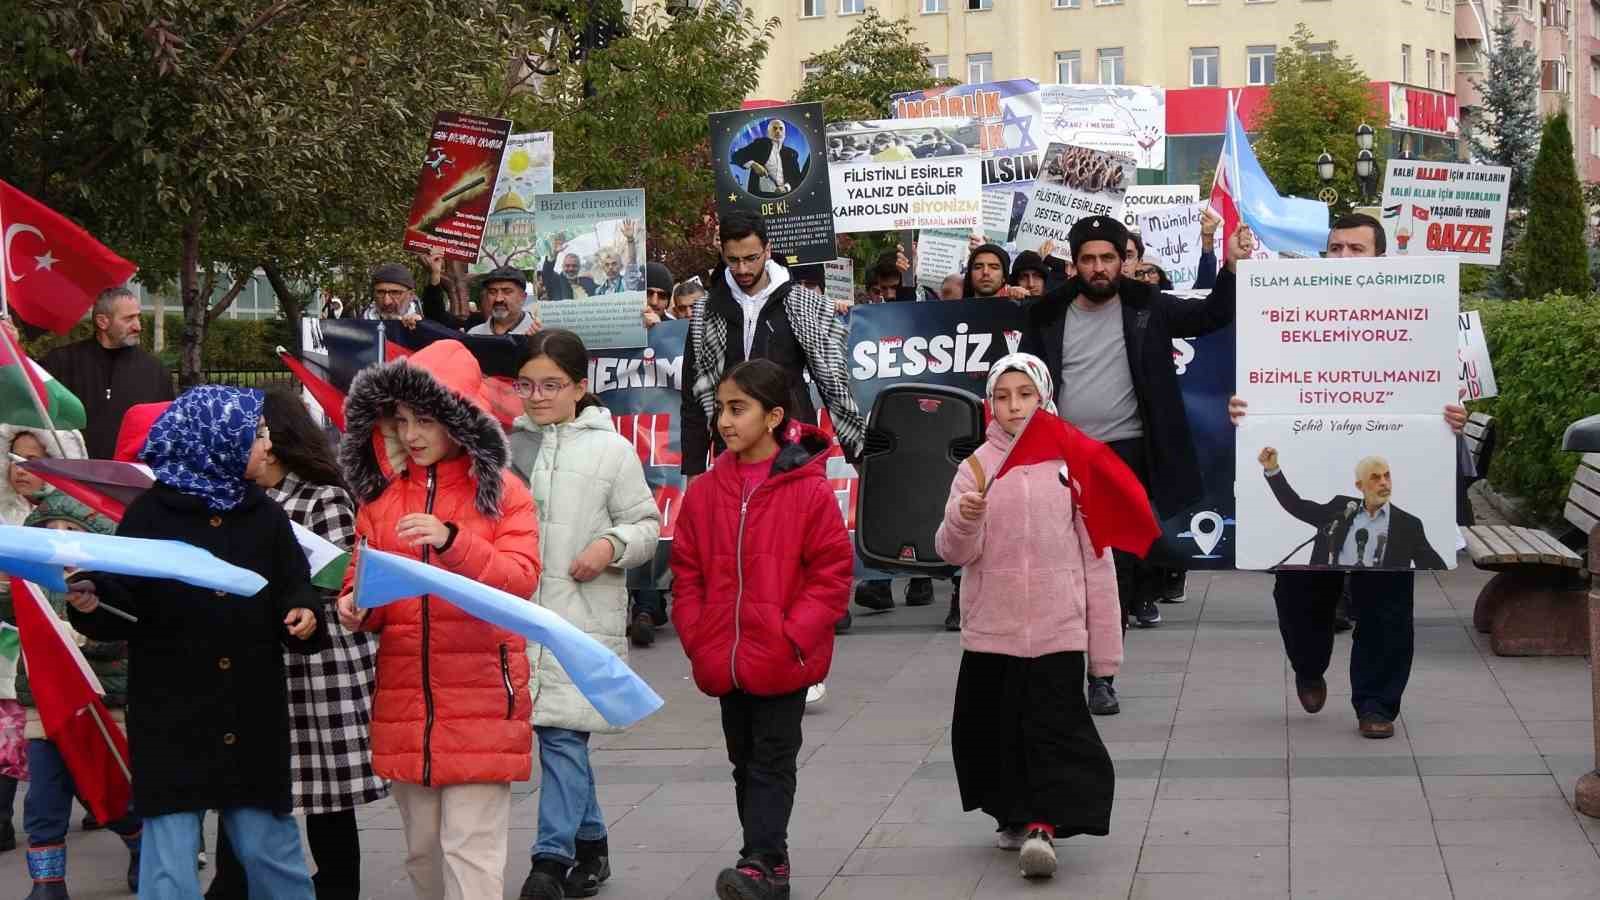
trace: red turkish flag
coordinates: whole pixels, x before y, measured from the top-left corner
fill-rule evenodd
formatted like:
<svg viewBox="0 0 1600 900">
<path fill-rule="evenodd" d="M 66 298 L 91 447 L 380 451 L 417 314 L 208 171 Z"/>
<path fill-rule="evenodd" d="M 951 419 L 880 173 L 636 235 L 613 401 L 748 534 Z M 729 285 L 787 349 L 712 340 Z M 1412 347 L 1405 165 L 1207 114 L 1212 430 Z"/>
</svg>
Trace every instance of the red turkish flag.
<svg viewBox="0 0 1600 900">
<path fill-rule="evenodd" d="M 4 294 L 10 311 L 28 323 L 63 335 L 71 329 L 91 307 L 100 290 L 124 284 L 138 268 L 111 251 L 77 225 L 4 181 L 0 181 L 0 267 L 4 273 Z"/>
<path fill-rule="evenodd" d="M 1097 553 L 1109 546 L 1143 557 L 1161 533 L 1146 492 L 1137 477 L 1110 447 L 1085 435 L 1079 429 L 1041 408 L 1032 413 L 994 477 L 996 481 L 1014 468 L 1044 462 L 1065 461 L 1072 492 L 1082 514 L 1091 541 Z"/>
<path fill-rule="evenodd" d="M 1412 210 L 1413 217 L 1418 220 L 1426 221 L 1430 219 L 1429 210 L 1425 207 L 1413 205 Z"/>
</svg>

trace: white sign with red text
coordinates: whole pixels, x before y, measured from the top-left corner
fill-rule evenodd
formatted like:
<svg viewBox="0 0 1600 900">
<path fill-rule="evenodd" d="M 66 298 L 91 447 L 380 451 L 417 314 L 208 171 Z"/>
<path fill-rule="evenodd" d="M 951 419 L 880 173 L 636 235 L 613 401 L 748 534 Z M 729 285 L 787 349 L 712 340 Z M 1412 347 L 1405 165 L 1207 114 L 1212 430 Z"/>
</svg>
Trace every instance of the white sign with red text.
<svg viewBox="0 0 1600 900">
<path fill-rule="evenodd" d="M 1495 266 L 1500 264 L 1504 239 L 1511 170 L 1505 167 L 1390 159 L 1383 188 L 1382 217 L 1390 256 L 1446 256 L 1477 265 Z"/>
</svg>

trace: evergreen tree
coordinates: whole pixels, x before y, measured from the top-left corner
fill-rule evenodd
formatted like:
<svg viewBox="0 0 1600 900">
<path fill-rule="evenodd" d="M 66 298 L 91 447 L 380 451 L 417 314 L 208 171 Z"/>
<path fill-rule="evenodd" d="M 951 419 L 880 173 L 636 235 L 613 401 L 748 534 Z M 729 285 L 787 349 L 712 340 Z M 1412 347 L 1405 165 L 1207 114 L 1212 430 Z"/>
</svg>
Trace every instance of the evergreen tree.
<svg viewBox="0 0 1600 900">
<path fill-rule="evenodd" d="M 1351 56 L 1337 56 L 1337 45 L 1329 43 L 1326 51 L 1314 45 L 1314 34 L 1303 23 L 1297 26 L 1289 46 L 1280 49 L 1276 65 L 1276 80 L 1255 123 L 1244 122 L 1246 128 L 1259 134 L 1253 145 L 1261 165 L 1280 194 L 1315 198 L 1323 187 L 1314 165 L 1324 149 L 1332 155 L 1343 177 L 1335 180 L 1345 194 L 1353 189 L 1355 157 L 1359 152 L 1355 136 L 1359 124 L 1382 120 L 1366 74 Z M 1386 139 L 1375 142 L 1376 165 L 1381 176 Z"/>
<path fill-rule="evenodd" d="M 1505 4 L 1500 21 L 1492 31 L 1491 47 L 1486 54 L 1487 78 L 1472 82 L 1481 93 L 1481 105 L 1472 115 L 1471 149 L 1474 157 L 1482 162 L 1512 168 L 1509 202 L 1513 208 L 1527 204 L 1532 161 L 1539 148 L 1540 126 L 1537 101 L 1540 91 L 1540 77 L 1537 51 L 1525 42 L 1519 42 L 1515 30 L 1515 13 L 1510 4 Z"/>
<path fill-rule="evenodd" d="M 1550 118 L 1546 124 L 1529 184 L 1527 226 L 1523 241 L 1530 248 L 1537 248 L 1537 253 L 1528 253 L 1523 264 L 1524 283 L 1528 297 L 1540 297 L 1552 292 L 1587 294 L 1590 288 L 1585 238 L 1586 216 L 1582 192 L 1575 170 L 1572 141 L 1566 113 L 1562 112 Z"/>
</svg>

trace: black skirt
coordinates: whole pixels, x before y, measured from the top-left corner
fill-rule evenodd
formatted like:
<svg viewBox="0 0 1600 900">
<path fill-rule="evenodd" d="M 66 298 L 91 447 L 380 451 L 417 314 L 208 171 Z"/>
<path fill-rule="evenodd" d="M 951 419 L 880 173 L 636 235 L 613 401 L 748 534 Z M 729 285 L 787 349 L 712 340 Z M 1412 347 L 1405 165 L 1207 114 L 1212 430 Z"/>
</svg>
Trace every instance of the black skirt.
<svg viewBox="0 0 1600 900">
<path fill-rule="evenodd" d="M 955 769 L 964 810 L 982 809 L 1002 827 L 1051 822 L 1060 838 L 1079 834 L 1108 835 L 1115 775 L 1110 757 L 1095 728 L 1084 696 L 1085 652 L 1062 652 L 1032 659 L 968 651 L 963 654 L 955 697 L 952 736 Z"/>
</svg>

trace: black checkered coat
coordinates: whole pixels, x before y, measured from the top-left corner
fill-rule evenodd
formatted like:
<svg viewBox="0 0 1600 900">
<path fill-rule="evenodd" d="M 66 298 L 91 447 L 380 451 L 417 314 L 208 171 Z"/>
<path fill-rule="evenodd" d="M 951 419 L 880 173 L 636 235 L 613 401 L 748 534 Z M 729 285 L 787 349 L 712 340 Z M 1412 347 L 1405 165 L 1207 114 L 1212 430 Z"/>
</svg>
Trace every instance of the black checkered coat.
<svg viewBox="0 0 1600 900">
<path fill-rule="evenodd" d="M 330 638 L 329 648 L 311 656 L 284 653 L 291 731 L 290 754 L 294 807 L 307 814 L 338 812 L 386 797 L 388 785 L 374 774 L 371 763 L 369 728 L 375 673 L 376 636 L 350 632 L 339 623 L 333 604 L 334 594 L 326 593 L 319 611 L 320 626 Z M 295 522 L 347 551 L 355 539 L 355 510 L 349 494 L 340 487 L 309 483 L 289 474 L 279 486 L 266 492 Z"/>
</svg>

